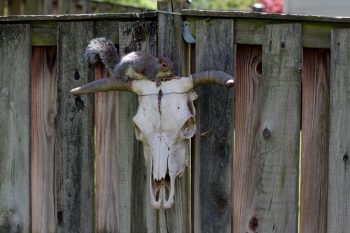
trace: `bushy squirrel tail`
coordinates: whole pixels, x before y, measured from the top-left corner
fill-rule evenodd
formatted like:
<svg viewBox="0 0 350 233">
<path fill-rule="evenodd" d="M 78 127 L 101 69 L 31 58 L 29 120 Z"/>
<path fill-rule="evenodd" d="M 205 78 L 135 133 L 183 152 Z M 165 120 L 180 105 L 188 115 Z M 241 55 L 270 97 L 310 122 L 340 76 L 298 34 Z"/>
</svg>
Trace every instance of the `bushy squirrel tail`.
<svg viewBox="0 0 350 233">
<path fill-rule="evenodd" d="M 112 41 L 106 39 L 106 38 L 100 37 L 102 38 L 96 38 L 91 40 L 88 45 L 85 51 L 85 57 L 88 62 L 92 64 L 95 64 L 99 62 L 102 62 L 109 71 L 112 72 L 115 65 L 119 63 L 119 59 L 118 52 Z"/>
</svg>

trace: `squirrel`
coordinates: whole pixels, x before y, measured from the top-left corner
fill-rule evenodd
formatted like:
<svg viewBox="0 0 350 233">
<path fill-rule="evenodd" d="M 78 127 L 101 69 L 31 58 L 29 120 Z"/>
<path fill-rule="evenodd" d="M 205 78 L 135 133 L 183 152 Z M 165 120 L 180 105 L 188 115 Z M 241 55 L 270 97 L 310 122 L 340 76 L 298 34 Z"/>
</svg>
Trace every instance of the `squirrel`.
<svg viewBox="0 0 350 233">
<path fill-rule="evenodd" d="M 120 59 L 116 48 L 113 43 L 105 38 L 95 38 L 90 41 L 85 51 L 85 57 L 88 62 L 92 64 L 95 64 L 100 61 L 104 64 L 113 77 L 121 78 L 124 81 L 128 81 L 128 78 L 135 79 L 148 79 L 152 81 L 156 81 L 158 87 L 162 78 L 167 78 L 172 75 L 174 68 L 172 61 L 167 57 L 156 57 L 148 53 L 142 52 L 141 51 L 131 52 L 127 54 Z"/>
</svg>

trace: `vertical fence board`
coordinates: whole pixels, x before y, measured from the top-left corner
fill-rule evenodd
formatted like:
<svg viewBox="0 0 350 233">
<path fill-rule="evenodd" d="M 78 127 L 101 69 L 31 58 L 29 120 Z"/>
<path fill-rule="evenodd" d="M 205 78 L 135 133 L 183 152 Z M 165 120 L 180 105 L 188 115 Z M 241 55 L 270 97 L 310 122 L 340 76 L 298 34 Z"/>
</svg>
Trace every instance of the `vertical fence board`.
<svg viewBox="0 0 350 233">
<path fill-rule="evenodd" d="M 93 180 L 94 154 L 93 100 L 92 96 L 73 96 L 68 92 L 73 88 L 83 85 L 92 80 L 92 76 L 86 66 L 83 56 L 83 52 L 89 41 L 93 36 L 93 23 L 88 21 L 86 22 L 59 22 L 58 27 L 58 68 L 57 99 L 58 109 L 56 122 L 57 130 L 57 139 L 55 159 L 55 188 L 57 200 L 56 206 L 57 210 L 56 214 L 58 226 L 57 232 L 93 232 L 94 198 L 94 184 Z"/>
<path fill-rule="evenodd" d="M 122 191 L 118 189 L 118 183 L 117 165 L 118 167 L 117 158 L 118 145 L 117 140 L 118 136 L 116 131 L 119 127 L 118 114 L 119 105 L 117 92 L 111 92 L 107 93 L 95 93 L 95 110 L 96 132 L 96 206 L 96 232 L 118 232 L 118 216 L 120 216 L 119 207 L 119 195 Z M 107 73 L 103 66 L 95 67 L 95 79 L 106 77 Z"/>
<path fill-rule="evenodd" d="M 141 145 L 135 138 L 132 119 L 137 110 L 137 97 L 131 93 L 101 93 L 97 94 L 96 102 L 97 162 L 97 178 L 96 182 L 97 188 L 97 232 L 146 232 L 146 224 L 145 205 L 150 203 L 143 197 L 148 188 L 145 181 L 146 170 Z M 117 35 L 112 31 L 119 30 L 120 55 L 136 50 L 141 50 L 156 53 L 156 28 L 154 22 L 116 23 L 106 22 L 98 23 L 96 28 L 98 36 L 105 36 L 111 39 L 115 40 Z M 98 76 L 107 73 L 100 69 Z M 107 26 L 110 30 L 106 31 Z"/>
<path fill-rule="evenodd" d="M 197 101 L 197 130 L 195 141 L 194 176 L 194 232 L 231 232 L 232 224 L 232 185 L 232 155 L 233 133 L 233 100 L 232 89 L 226 89 L 222 86 L 205 86 L 198 89 L 199 97 Z M 234 31 L 233 20 L 201 20 L 196 22 L 196 72 L 213 69 L 222 70 L 227 72 L 233 75 L 234 49 L 233 45 Z"/>
<path fill-rule="evenodd" d="M 96 205 L 96 232 L 119 232 L 118 228 L 120 228 L 118 221 L 118 217 L 120 216 L 119 205 L 119 195 L 122 191 L 118 188 L 118 163 L 117 159 L 118 149 L 118 134 L 119 122 L 118 113 L 119 107 L 118 92 L 112 92 L 102 93 L 95 93 L 95 105 L 96 147 Z M 119 22 L 108 23 L 110 24 L 97 22 L 95 26 L 97 37 L 105 37 L 109 39 L 114 39 L 112 33 L 119 30 Z M 101 65 L 95 68 L 95 79 L 99 79 L 107 76 L 108 73 L 104 67 Z"/>
<path fill-rule="evenodd" d="M 186 45 L 182 37 L 182 24 L 183 20 L 181 16 L 163 13 L 159 13 L 158 20 L 158 54 L 164 56 L 171 58 L 174 64 L 175 74 L 180 76 L 188 74 L 189 70 L 187 59 L 188 59 Z M 190 209 L 188 205 L 189 192 L 185 184 L 188 179 L 190 179 L 188 175 L 188 170 L 186 167 L 183 177 L 176 177 L 175 190 L 175 198 L 174 206 L 170 209 L 158 211 L 157 219 L 160 232 L 177 232 L 181 233 L 190 228 L 190 222 L 187 220 L 190 219 Z M 185 1 L 181 0 L 170 1 L 168 0 L 158 1 L 158 10 L 162 11 L 179 12 L 186 7 Z M 189 139 L 187 143 L 190 143 Z"/>
<path fill-rule="evenodd" d="M 130 197 L 125 197 L 130 199 L 130 212 L 131 220 L 130 232 L 136 233 L 155 232 L 156 227 L 155 222 L 155 211 L 151 205 L 149 180 L 148 178 L 149 168 L 145 161 L 142 143 L 137 140 L 136 142 L 133 124 L 133 117 L 136 113 L 138 105 L 137 97 L 135 94 L 127 93 L 120 93 L 119 97 L 122 104 L 119 115 L 120 119 L 125 119 L 129 124 L 121 128 L 119 132 L 122 133 L 129 131 L 131 137 L 133 149 L 133 155 L 131 163 L 130 171 L 126 171 L 124 167 L 122 170 L 131 176 L 130 180 L 131 182 L 130 186 L 131 190 Z M 138 22 L 120 23 L 119 38 L 119 50 L 121 55 L 138 50 L 148 52 L 155 56 L 157 55 L 157 22 Z M 130 114 L 125 114 L 127 108 L 129 110 Z M 126 142 L 120 141 L 121 144 Z"/>
<path fill-rule="evenodd" d="M 350 181 L 349 176 L 350 164 L 349 160 L 350 146 L 350 104 L 349 94 L 350 90 L 350 83 L 349 79 L 350 71 L 350 29 L 333 29 L 331 43 L 331 59 L 330 96 L 330 138 L 329 161 L 328 212 L 328 232 L 335 233 L 350 233 L 350 227 L 349 221 L 350 217 Z"/>
<path fill-rule="evenodd" d="M 124 232 L 131 232 L 131 226 L 135 232 L 146 232 L 145 224 L 147 219 L 142 216 L 146 213 L 143 211 L 149 207 L 150 200 L 144 199 L 145 192 L 149 192 L 149 186 L 147 186 L 146 173 L 148 171 L 144 165 L 143 153 L 140 153 L 143 149 L 140 143 L 136 141 L 133 124 L 133 117 L 136 113 L 138 104 L 137 97 L 134 93 L 119 92 L 119 119 L 120 125 L 118 142 L 120 146 L 118 159 L 119 163 L 118 170 L 118 174 L 120 178 L 119 188 L 122 190 L 120 200 L 120 208 L 128 212 L 128 216 L 124 216 L 124 222 L 128 222 L 128 230 Z M 121 56 L 133 51 L 141 50 L 156 53 L 155 43 L 156 39 L 156 31 L 153 25 L 143 22 L 126 22 L 119 24 L 119 53 Z M 135 213 L 136 208 L 140 211 Z M 140 207 L 135 205 L 140 203 Z M 137 161 L 141 164 L 134 163 Z"/>
<path fill-rule="evenodd" d="M 0 105 L 4 110 L 0 110 L 0 232 L 30 232 L 30 177 L 29 173 L 30 167 L 30 145 L 30 89 L 30 63 L 31 55 L 30 26 L 27 24 L 2 24 L 0 27 L 0 57 L 2 58 L 0 62 Z"/>
<path fill-rule="evenodd" d="M 183 20 L 181 16 L 177 15 L 168 14 L 160 12 L 158 18 L 158 35 L 159 39 L 158 48 L 159 55 L 168 56 L 173 60 L 175 68 L 175 73 L 178 75 L 182 75 L 189 71 L 185 61 L 188 58 L 185 56 L 186 50 L 186 45 L 183 40 L 182 35 L 182 22 Z M 158 10 L 162 11 L 175 12 L 180 12 L 185 6 L 185 1 L 181 0 L 172 0 L 174 1 L 166 0 L 158 1 Z"/>
<path fill-rule="evenodd" d="M 304 49 L 303 54 L 302 95 L 302 141 L 301 174 L 300 207 L 300 233 L 306 233 L 313 232 L 326 233 L 327 207 L 328 160 L 329 126 L 329 50 Z"/>
<path fill-rule="evenodd" d="M 235 76 L 236 80 L 235 87 L 235 154 L 233 164 L 233 216 L 233 232 L 238 233 L 242 232 L 252 233 L 256 232 L 252 224 L 257 215 L 258 197 L 259 170 L 258 141 L 259 137 L 258 130 L 260 123 L 260 97 L 262 64 L 261 61 L 262 51 L 261 46 L 238 45 L 236 55 L 236 65 Z"/>
<path fill-rule="evenodd" d="M 262 55 L 263 75 L 261 89 L 261 125 L 257 132 L 260 136 L 259 141 L 260 179 L 258 205 L 258 218 L 253 218 L 250 222 L 252 229 L 257 228 L 259 232 L 278 232 L 293 233 L 297 232 L 298 200 L 298 172 L 300 123 L 300 92 L 302 55 L 301 32 L 301 24 L 276 24 L 266 26 L 263 38 L 263 57 Z"/>
<path fill-rule="evenodd" d="M 56 97 L 57 99 L 56 86 L 57 71 L 56 62 L 56 47 L 34 47 L 32 55 L 31 86 L 31 173 L 32 227 L 32 232 L 37 233 L 51 233 L 55 232 L 56 224 L 55 206 L 54 173 L 54 160 L 56 133 L 55 120 L 57 112 Z"/>
</svg>

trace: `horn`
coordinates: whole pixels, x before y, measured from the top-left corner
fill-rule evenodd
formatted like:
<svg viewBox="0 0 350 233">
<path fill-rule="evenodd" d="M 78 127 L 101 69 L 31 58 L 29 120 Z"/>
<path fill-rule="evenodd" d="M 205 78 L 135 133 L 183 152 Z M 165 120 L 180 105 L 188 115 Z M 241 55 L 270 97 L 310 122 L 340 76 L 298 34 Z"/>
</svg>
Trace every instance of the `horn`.
<svg viewBox="0 0 350 233">
<path fill-rule="evenodd" d="M 224 85 L 227 87 L 233 87 L 234 85 L 234 80 L 232 76 L 222 71 L 206 71 L 197 73 L 191 75 L 193 82 L 193 87 L 196 87 L 205 84 L 217 84 Z"/>
<path fill-rule="evenodd" d="M 124 81 L 120 79 L 116 78 L 104 78 L 89 83 L 85 85 L 71 90 L 70 93 L 74 95 L 78 95 L 97 92 L 118 91 L 127 91 L 132 92 L 132 80 Z"/>
</svg>

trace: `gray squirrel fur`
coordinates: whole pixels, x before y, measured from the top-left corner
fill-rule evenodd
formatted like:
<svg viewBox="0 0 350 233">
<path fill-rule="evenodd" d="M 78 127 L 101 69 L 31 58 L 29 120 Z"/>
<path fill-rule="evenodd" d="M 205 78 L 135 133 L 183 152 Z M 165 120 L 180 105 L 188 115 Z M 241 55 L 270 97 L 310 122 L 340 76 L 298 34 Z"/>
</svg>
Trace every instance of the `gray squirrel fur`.
<svg viewBox="0 0 350 233">
<path fill-rule="evenodd" d="M 159 81 L 159 79 L 166 78 L 172 75 L 174 69 L 172 61 L 166 57 L 156 57 L 148 53 L 142 52 L 141 51 L 133 52 L 127 54 L 120 59 L 116 48 L 113 43 L 105 38 L 95 38 L 90 41 L 85 51 L 85 57 L 88 62 L 92 64 L 95 64 L 101 61 L 105 66 L 111 74 L 113 78 L 114 77 L 120 78 L 125 81 L 129 78 L 136 79 L 149 79 L 153 81 Z"/>
</svg>

